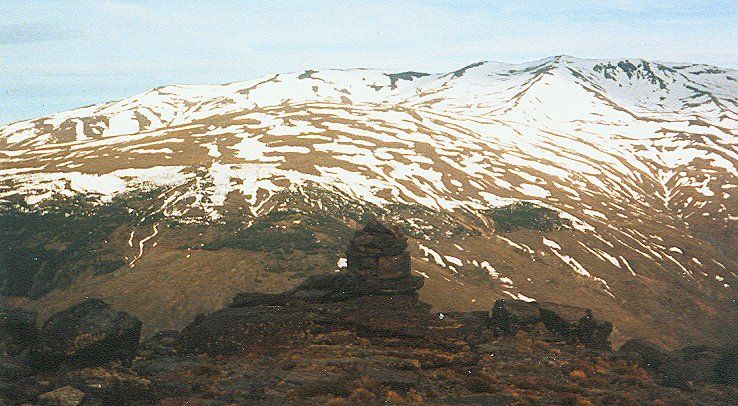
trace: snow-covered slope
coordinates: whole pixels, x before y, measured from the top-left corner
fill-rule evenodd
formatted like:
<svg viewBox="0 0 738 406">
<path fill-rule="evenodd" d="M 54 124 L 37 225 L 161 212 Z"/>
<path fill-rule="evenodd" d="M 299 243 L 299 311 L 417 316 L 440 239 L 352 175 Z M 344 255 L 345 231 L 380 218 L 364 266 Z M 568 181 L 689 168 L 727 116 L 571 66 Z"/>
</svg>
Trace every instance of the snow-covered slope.
<svg viewBox="0 0 738 406">
<path fill-rule="evenodd" d="M 319 211 L 326 204 L 306 190 L 322 190 L 341 199 L 384 207 L 402 203 L 453 216 L 476 216 L 488 209 L 524 199 L 555 210 L 572 225 L 560 234 L 499 233 L 484 219 L 481 233 L 487 245 L 426 234 L 418 243 L 417 258 L 439 269 L 431 278 L 450 280 L 477 269 L 496 281 L 497 293 L 515 297 L 545 299 L 551 291 L 544 281 L 559 278 L 544 273 L 552 267 L 603 298 L 600 307 L 610 302 L 627 307 L 630 295 L 652 291 L 655 278 L 684 288 L 706 301 L 728 301 L 735 297 L 738 243 L 738 72 L 704 65 L 651 62 L 643 60 L 586 60 L 560 56 L 524 64 L 476 63 L 448 73 L 388 72 L 366 69 L 311 71 L 275 75 L 251 81 L 209 86 L 166 86 L 120 101 L 105 103 L 0 127 L 0 197 L 7 205 L 22 201 L 43 211 L 44 203 L 76 195 L 96 196 L 103 203 L 123 193 L 154 189 L 160 192 L 154 205 L 163 218 L 185 224 L 219 224 L 236 213 L 251 222 L 280 206 L 276 200 L 286 191 L 300 195 Z M 133 267 L 162 234 L 152 226 L 147 230 L 131 229 L 128 260 Z M 487 255 L 490 244 L 508 247 L 509 270 Z M 435 227 L 417 219 L 418 231 Z"/>
</svg>

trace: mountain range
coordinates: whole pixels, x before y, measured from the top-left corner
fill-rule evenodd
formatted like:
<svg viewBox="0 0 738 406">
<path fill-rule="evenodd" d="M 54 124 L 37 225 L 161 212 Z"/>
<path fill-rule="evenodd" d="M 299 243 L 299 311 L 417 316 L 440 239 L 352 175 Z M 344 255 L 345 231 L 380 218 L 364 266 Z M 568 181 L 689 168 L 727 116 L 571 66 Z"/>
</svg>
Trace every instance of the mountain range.
<svg viewBox="0 0 738 406">
<path fill-rule="evenodd" d="M 87 297 L 99 297 L 142 318 L 145 333 L 185 326 L 193 314 L 221 308 L 239 290 L 282 292 L 314 273 L 333 272 L 347 266 L 341 256 L 354 228 L 373 216 L 398 225 L 410 239 L 414 273 L 426 278 L 420 297 L 439 310 L 489 310 L 499 298 L 548 301 L 591 308 L 615 324 L 614 339 L 646 338 L 670 348 L 696 343 L 723 343 L 737 338 L 736 306 L 738 271 L 738 71 L 699 64 L 654 62 L 640 59 L 592 60 L 558 56 L 523 64 L 478 62 L 448 73 L 390 72 L 375 69 L 309 70 L 220 85 L 175 85 L 162 87 L 125 99 L 0 126 L 0 292 L 3 301 L 49 314 Z"/>
</svg>

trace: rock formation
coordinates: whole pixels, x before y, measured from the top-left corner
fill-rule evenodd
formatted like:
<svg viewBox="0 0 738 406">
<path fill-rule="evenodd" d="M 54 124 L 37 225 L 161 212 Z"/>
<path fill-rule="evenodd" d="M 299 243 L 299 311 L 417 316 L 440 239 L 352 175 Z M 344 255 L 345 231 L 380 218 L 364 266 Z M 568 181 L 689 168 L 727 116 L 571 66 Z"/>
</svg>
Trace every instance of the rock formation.
<svg viewBox="0 0 738 406">
<path fill-rule="evenodd" d="M 520 330 L 530 331 L 539 323 L 543 324 L 548 330 L 559 335 L 562 339 L 573 342 L 579 342 L 590 348 L 598 350 L 611 350 L 611 344 L 608 337 L 612 331 L 612 324 L 606 321 L 599 321 L 595 319 L 591 310 L 578 307 L 547 302 L 527 302 L 519 300 L 500 299 L 495 302 L 490 320 L 491 326 L 504 335 L 513 335 Z"/>
<path fill-rule="evenodd" d="M 399 230 L 389 228 L 374 218 L 355 234 L 347 250 L 347 270 L 343 272 L 310 276 L 293 290 L 278 295 L 252 292 L 238 294 L 229 307 L 197 319 L 183 330 L 183 341 L 190 350 L 210 352 L 262 352 L 290 348 L 313 332 L 327 332 L 350 328 L 365 336 L 390 335 L 424 337 L 429 326 L 437 323 L 438 319 L 429 313 L 430 306 L 418 301 L 418 291 L 423 283 L 423 277 L 411 275 L 410 260 L 406 239 Z"/>
<path fill-rule="evenodd" d="M 617 352 L 620 356 L 631 357 L 645 369 L 655 372 L 659 377 L 664 385 L 687 389 L 691 389 L 694 384 L 700 382 L 709 382 L 720 384 L 738 385 L 738 345 L 733 345 L 722 348 L 706 346 L 691 346 L 671 351 L 667 351 L 651 343 L 642 340 L 632 339 L 621 345 Z"/>
<path fill-rule="evenodd" d="M 137 352 L 142 322 L 127 313 L 113 310 L 104 302 L 98 299 L 89 299 L 53 315 L 45 322 L 31 351 L 32 358 L 37 366 L 44 368 L 52 368 L 62 364 L 77 366 L 88 366 L 101 365 L 113 360 L 129 362 Z"/>
<path fill-rule="evenodd" d="M 29 347 L 35 341 L 37 333 L 36 322 L 37 314 L 33 312 L 10 306 L 0 306 L 0 355 L 17 355 Z"/>
<path fill-rule="evenodd" d="M 520 330 L 530 330 L 538 323 L 542 321 L 539 308 L 534 303 L 518 300 L 498 299 L 493 306 L 490 322 L 493 328 L 497 329 L 500 334 L 507 335 L 513 335 Z"/>
</svg>

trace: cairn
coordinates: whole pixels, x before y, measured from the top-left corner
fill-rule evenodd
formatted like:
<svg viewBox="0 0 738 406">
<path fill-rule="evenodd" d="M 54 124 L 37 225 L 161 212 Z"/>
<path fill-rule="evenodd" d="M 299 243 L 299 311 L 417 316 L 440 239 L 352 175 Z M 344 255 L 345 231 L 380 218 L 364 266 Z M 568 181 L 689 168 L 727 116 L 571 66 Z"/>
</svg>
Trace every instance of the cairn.
<svg viewBox="0 0 738 406">
<path fill-rule="evenodd" d="M 356 232 L 346 252 L 347 262 L 347 273 L 358 282 L 357 288 L 361 288 L 364 294 L 401 295 L 417 295 L 417 291 L 423 284 L 423 277 L 411 275 L 411 259 L 406 238 L 398 228 L 390 228 L 376 219 L 370 219 L 364 228 Z"/>
</svg>

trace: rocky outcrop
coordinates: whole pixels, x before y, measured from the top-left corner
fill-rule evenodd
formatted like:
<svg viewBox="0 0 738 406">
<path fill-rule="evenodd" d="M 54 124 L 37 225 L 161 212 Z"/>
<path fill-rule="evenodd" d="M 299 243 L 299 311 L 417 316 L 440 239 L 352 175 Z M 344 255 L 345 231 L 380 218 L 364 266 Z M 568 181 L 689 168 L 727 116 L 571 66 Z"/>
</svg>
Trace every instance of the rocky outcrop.
<svg viewBox="0 0 738 406">
<path fill-rule="evenodd" d="M 619 354 L 624 355 L 633 355 L 637 356 L 637 360 L 642 367 L 651 370 L 658 370 L 668 355 L 668 352 L 654 344 L 640 339 L 630 339 L 621 345 L 618 351 Z"/>
<path fill-rule="evenodd" d="M 437 324 L 438 319 L 429 313 L 430 306 L 418 301 L 418 289 L 423 285 L 423 277 L 411 275 L 409 255 L 406 238 L 396 229 L 392 229 L 375 220 L 370 220 L 363 229 L 356 232 L 347 250 L 347 270 L 343 272 L 310 276 L 293 290 L 279 294 L 270 294 L 249 292 L 237 294 L 228 308 L 198 318 L 183 330 L 182 341 L 186 350 L 229 354 L 239 352 L 265 353 L 290 348 L 305 342 L 310 335 L 328 333 L 347 329 L 368 337 L 392 336 L 421 338 L 427 335 L 430 326 Z"/>
<path fill-rule="evenodd" d="M 693 346 L 671 351 L 667 351 L 649 342 L 634 339 L 626 342 L 618 349 L 617 354 L 621 356 L 636 356 L 636 360 L 644 368 L 654 372 L 659 376 L 664 385 L 686 389 L 690 389 L 694 384 L 708 382 L 718 384 L 738 385 L 738 346 L 730 346 L 723 348 L 704 346 Z"/>
<path fill-rule="evenodd" d="M 491 326 L 503 335 L 513 335 L 520 330 L 531 331 L 539 321 L 550 331 L 560 335 L 562 339 L 579 342 L 590 348 L 598 350 L 611 350 L 611 344 L 608 337 L 612 331 L 612 324 L 606 321 L 599 321 L 595 319 L 591 310 L 578 307 L 547 302 L 527 302 L 519 300 L 500 299 L 495 302 L 490 320 Z"/>
<path fill-rule="evenodd" d="M 539 308 L 535 303 L 519 300 L 499 299 L 494 304 L 491 315 L 491 326 L 504 335 L 513 335 L 520 330 L 530 330 L 538 323 L 542 321 Z"/>
<path fill-rule="evenodd" d="M 32 345 L 36 338 L 38 332 L 36 326 L 36 322 L 37 316 L 35 312 L 30 311 L 10 306 L 0 306 L 0 354 L 12 356 L 19 354 Z"/>
<path fill-rule="evenodd" d="M 226 308 L 196 319 L 182 331 L 182 341 L 183 349 L 188 352 L 202 352 L 213 354 L 228 355 L 238 353 L 247 353 L 266 354 L 272 352 L 287 350 L 305 341 L 305 335 L 314 323 L 314 315 L 305 309 L 299 308 L 282 306 L 278 307 L 252 306 L 250 307 Z"/>
<path fill-rule="evenodd" d="M 89 299 L 53 315 L 44 323 L 37 341 L 31 351 L 31 357 L 37 367 L 44 368 L 53 368 L 62 364 L 80 367 L 101 365 L 114 360 L 129 362 L 137 352 L 142 322 L 127 313 L 111 309 L 107 303 L 97 299 Z"/>
<path fill-rule="evenodd" d="M 478 342 L 488 331 L 489 326 L 503 335 L 510 335 L 519 330 L 530 330 L 539 322 L 566 341 L 578 341 L 593 349 L 610 350 L 608 337 L 612 329 L 611 323 L 595 320 L 590 310 L 544 302 L 526 302 L 518 300 L 498 300 L 490 317 L 486 312 L 476 313 L 449 312 L 440 317 L 430 314 L 430 306 L 418 300 L 418 290 L 423 286 L 423 277 L 411 275 L 407 239 L 398 230 L 373 219 L 356 232 L 347 249 L 347 271 L 311 276 L 293 290 L 277 294 L 255 293 L 239 293 L 227 308 L 199 318 L 183 330 L 182 341 L 188 351 L 231 354 L 238 352 L 262 353 L 287 349 L 308 341 L 311 335 L 350 330 L 363 337 L 398 337 L 425 343 L 442 343 L 453 346 L 453 339 L 462 339 L 469 343 Z"/>
</svg>

